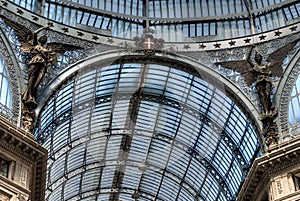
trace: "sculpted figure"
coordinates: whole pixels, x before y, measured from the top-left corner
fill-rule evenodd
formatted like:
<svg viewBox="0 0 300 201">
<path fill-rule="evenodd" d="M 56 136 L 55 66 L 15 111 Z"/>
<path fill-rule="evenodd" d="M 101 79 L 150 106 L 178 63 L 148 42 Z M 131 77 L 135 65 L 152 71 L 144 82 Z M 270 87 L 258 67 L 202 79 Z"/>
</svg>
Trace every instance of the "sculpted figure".
<svg viewBox="0 0 300 201">
<path fill-rule="evenodd" d="M 241 73 L 246 83 L 250 88 L 254 82 L 259 101 L 262 107 L 261 114 L 261 120 L 263 125 L 262 130 L 266 145 L 269 147 L 278 143 L 278 130 L 276 122 L 274 121 L 278 114 L 277 111 L 272 103 L 271 97 L 271 93 L 273 86 L 271 78 L 273 76 L 283 76 L 282 67 L 282 63 L 287 54 L 297 43 L 300 39 L 291 42 L 284 46 L 278 49 L 269 55 L 264 63 L 262 55 L 255 51 L 254 60 L 251 59 L 251 55 L 254 47 L 252 46 L 246 59 L 238 61 L 229 61 L 217 63 L 224 67 L 232 69 Z"/>
<path fill-rule="evenodd" d="M 251 70 L 256 80 L 256 82 L 255 86 L 261 105 L 262 103 L 263 109 L 263 113 L 265 114 L 270 113 L 274 111 L 274 107 L 272 104 L 270 96 L 272 88 L 272 82 L 270 78 L 271 75 L 272 77 L 272 72 L 269 65 L 262 63 L 263 57 L 257 52 L 256 51 L 254 58 L 254 63 L 250 58 L 250 54 L 248 59 L 248 61 L 252 68 Z"/>
<path fill-rule="evenodd" d="M 232 69 L 241 73 L 246 83 L 250 87 L 254 83 L 259 100 L 262 106 L 262 118 L 270 118 L 274 119 L 277 115 L 277 111 L 272 103 L 271 96 L 272 86 L 273 88 L 271 77 L 274 76 L 283 76 L 282 67 L 282 63 L 288 52 L 296 45 L 299 40 L 291 42 L 284 46 L 278 49 L 269 55 L 264 63 L 262 55 L 255 51 L 254 59 L 252 61 L 251 57 L 253 50 L 254 46 L 252 46 L 246 59 L 237 61 L 229 61 L 217 63 L 224 67 Z"/>
<path fill-rule="evenodd" d="M 27 63 L 28 80 L 26 88 L 21 97 L 23 104 L 22 112 L 22 116 L 23 126 L 26 131 L 31 132 L 34 130 L 35 114 L 34 110 L 37 105 L 37 90 L 48 69 L 50 62 L 53 66 L 57 66 L 57 57 L 59 54 L 63 54 L 67 51 L 82 49 L 80 47 L 73 45 L 54 42 L 48 43 L 46 35 L 38 36 L 42 30 L 48 29 L 53 25 L 49 22 L 47 26 L 39 27 L 37 30 L 33 31 L 22 25 L 2 15 L 0 16 L 5 23 L 13 29 L 21 43 L 21 52 L 28 53 L 30 56 L 30 60 L 28 64 Z"/>
<path fill-rule="evenodd" d="M 43 29 L 48 28 L 48 25 L 47 27 L 43 27 L 39 29 L 33 33 L 33 43 L 31 48 L 30 46 L 30 52 L 32 56 L 32 57 L 28 65 L 28 82 L 27 87 L 22 96 L 22 102 L 27 105 L 29 104 L 34 105 L 38 104 L 37 103 L 36 99 L 37 93 L 37 88 L 41 81 L 47 71 L 47 64 L 52 61 L 54 61 L 54 56 L 56 56 L 54 52 L 46 46 L 47 41 L 47 37 L 44 35 L 37 38 L 37 33 Z"/>
<path fill-rule="evenodd" d="M 0 15 L 0 16 L 5 23 L 13 29 L 18 37 L 18 39 L 21 43 L 21 50 L 22 52 L 30 54 L 31 58 L 28 64 L 28 81 L 27 86 L 25 90 L 22 95 L 22 100 L 23 104 L 30 108 L 34 108 L 37 104 L 37 89 L 47 71 L 50 62 L 53 66 L 57 66 L 57 55 L 63 54 L 67 51 L 82 49 L 80 47 L 73 45 L 54 42 L 48 43 L 46 35 L 39 36 L 39 33 L 43 30 L 48 29 L 53 26 L 51 22 L 47 24 L 49 25 L 41 27 L 34 31 L 32 31 L 26 27 L 4 16 Z"/>
</svg>

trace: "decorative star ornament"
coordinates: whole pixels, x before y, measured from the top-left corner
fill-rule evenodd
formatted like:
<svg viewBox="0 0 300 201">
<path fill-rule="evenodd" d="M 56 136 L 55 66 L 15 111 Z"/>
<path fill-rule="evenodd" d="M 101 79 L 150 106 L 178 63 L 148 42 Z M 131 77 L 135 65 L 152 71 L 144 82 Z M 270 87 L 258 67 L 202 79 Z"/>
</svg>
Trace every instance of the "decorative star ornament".
<svg viewBox="0 0 300 201">
<path fill-rule="evenodd" d="M 93 40 L 97 41 L 99 38 L 98 36 L 94 35 L 92 37 Z"/>
<path fill-rule="evenodd" d="M 66 27 L 62 27 L 64 28 L 60 28 L 66 33 L 70 30 Z"/>
<path fill-rule="evenodd" d="M 267 35 L 263 35 L 259 36 L 260 40 L 265 40 L 266 36 Z"/>
<path fill-rule="evenodd" d="M 107 41 L 107 42 L 111 43 L 115 43 L 114 42 L 112 38 L 108 38 Z"/>
<path fill-rule="evenodd" d="M 81 37 L 82 36 L 85 34 L 79 31 L 77 31 L 77 35 Z"/>
<path fill-rule="evenodd" d="M 2 1 L 2 5 L 5 7 L 7 7 L 8 3 L 6 1 Z"/>
<path fill-rule="evenodd" d="M 17 13 L 21 15 L 25 14 L 24 13 L 21 9 L 17 8 Z"/>
<path fill-rule="evenodd" d="M 249 38 L 245 39 L 244 38 L 245 43 L 250 43 L 251 39 Z"/>
<path fill-rule="evenodd" d="M 235 46 L 236 41 L 232 41 L 232 39 L 229 43 L 230 46 Z"/>
<path fill-rule="evenodd" d="M 199 44 L 199 49 L 204 49 L 206 46 L 202 43 L 203 44 Z"/>
<path fill-rule="evenodd" d="M 275 36 L 279 36 L 283 33 L 282 32 L 278 30 L 274 32 L 275 34 Z"/>
<path fill-rule="evenodd" d="M 186 49 L 187 50 L 191 48 L 189 44 L 184 44 L 183 50 L 184 49 Z"/>
<path fill-rule="evenodd" d="M 291 32 L 293 32 L 297 30 L 297 26 L 294 26 L 290 28 Z"/>
<path fill-rule="evenodd" d="M 35 16 L 32 15 L 32 20 L 37 21 L 39 20 L 39 18 Z"/>
<path fill-rule="evenodd" d="M 221 46 L 221 44 L 219 43 L 217 43 L 213 45 L 215 48 L 220 48 Z"/>
</svg>

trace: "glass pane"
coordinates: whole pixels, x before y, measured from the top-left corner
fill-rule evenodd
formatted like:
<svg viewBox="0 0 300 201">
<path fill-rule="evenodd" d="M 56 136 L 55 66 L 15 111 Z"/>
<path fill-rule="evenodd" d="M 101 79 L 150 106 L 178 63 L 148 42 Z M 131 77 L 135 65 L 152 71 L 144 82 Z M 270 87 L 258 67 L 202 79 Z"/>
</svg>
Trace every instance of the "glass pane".
<svg viewBox="0 0 300 201">
<path fill-rule="evenodd" d="M 253 157 L 259 147 L 256 134 L 245 116 L 235 103 L 222 92 L 212 85 L 206 82 L 197 74 L 191 74 L 182 70 L 156 64 L 147 64 L 131 63 L 99 67 L 78 77 L 55 93 L 44 109 L 40 117 L 42 126 L 36 137 L 46 139 L 44 144 L 50 150 L 49 157 L 54 161 L 48 168 L 48 188 L 61 189 L 66 199 L 75 196 L 80 192 L 92 193 L 99 189 L 104 194 L 110 194 L 111 189 L 130 189 L 145 192 L 150 199 L 173 200 L 192 200 L 196 197 L 204 197 L 210 200 L 225 200 L 235 196 L 242 182 L 242 176 L 246 170 L 241 167 L 250 166 Z M 82 182 L 90 186 L 76 184 L 77 177 L 83 178 Z M 120 197 L 131 200 L 131 195 L 120 193 Z M 227 191 L 221 190 L 219 186 L 220 181 L 225 184 Z M 70 178 L 63 184 L 56 184 L 65 177 Z M 118 179 L 122 179 L 122 184 L 115 183 Z M 49 127 L 55 129 L 51 132 L 46 131 Z M 50 193 L 47 200 L 54 196 Z M 68 188 L 75 188 L 72 192 Z M 93 178 L 92 173 L 98 176 Z M 97 198 L 101 199 L 103 195 Z"/>
</svg>

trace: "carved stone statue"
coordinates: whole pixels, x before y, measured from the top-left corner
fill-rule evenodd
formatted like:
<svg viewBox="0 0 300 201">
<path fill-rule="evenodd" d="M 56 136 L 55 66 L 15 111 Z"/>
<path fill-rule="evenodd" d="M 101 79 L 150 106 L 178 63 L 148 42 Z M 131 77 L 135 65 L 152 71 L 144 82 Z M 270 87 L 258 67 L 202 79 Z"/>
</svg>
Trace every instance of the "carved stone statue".
<svg viewBox="0 0 300 201">
<path fill-rule="evenodd" d="M 34 123 L 35 113 L 32 111 L 28 109 L 30 108 L 24 107 L 22 109 L 22 116 L 23 126 L 25 131 L 30 132 L 34 129 Z"/>
</svg>

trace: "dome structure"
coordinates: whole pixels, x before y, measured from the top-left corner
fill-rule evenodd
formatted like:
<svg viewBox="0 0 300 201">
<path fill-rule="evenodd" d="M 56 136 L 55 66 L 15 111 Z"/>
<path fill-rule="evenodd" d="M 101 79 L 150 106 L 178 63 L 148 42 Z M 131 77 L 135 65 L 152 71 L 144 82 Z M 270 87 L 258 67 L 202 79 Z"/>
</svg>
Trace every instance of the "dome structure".
<svg viewBox="0 0 300 201">
<path fill-rule="evenodd" d="M 48 150 L 45 195 L 47 201 L 65 200 L 106 201 L 156 200 L 161 201 L 177 200 L 188 201 L 215 201 L 252 200 L 247 197 L 253 184 L 258 189 L 258 181 L 248 184 L 251 178 L 265 171 L 268 164 L 256 169 L 255 159 L 266 156 L 273 157 L 272 151 L 286 142 L 298 137 L 300 124 L 299 77 L 300 2 L 284 0 L 216 0 L 212 1 L 198 0 L 167 1 L 145 0 L 121 0 L 117 1 L 103 0 L 25 0 L 4 1 L 0 9 L 3 59 L 0 59 L 0 114 L 21 128 L 28 119 L 24 118 L 24 108 L 30 110 L 32 131 L 37 142 Z M 50 64 L 37 87 L 37 99 L 35 104 L 28 104 L 21 100 L 21 95 L 29 84 L 30 51 L 25 51 L 20 33 L 22 29 L 36 31 L 43 27 L 39 35 L 46 34 L 48 41 L 44 48 L 51 50 L 53 44 L 70 49 L 61 48 L 56 62 Z M 250 84 L 248 73 L 256 69 L 242 70 L 241 64 L 255 62 L 255 52 L 262 57 L 264 65 L 272 65 L 269 56 L 275 52 L 280 63 L 277 69 L 283 74 L 271 72 L 260 75 L 253 73 Z M 262 97 L 257 88 L 257 83 L 261 80 L 270 87 L 270 97 Z M 267 186 L 258 195 L 257 201 L 274 200 Z M 270 102 L 271 111 L 265 112 L 266 107 L 262 99 Z M 282 62 L 280 54 L 285 55 Z"/>
<path fill-rule="evenodd" d="M 93 58 L 92 67 L 90 71 L 85 70 L 52 95 L 43 109 L 39 119 L 39 128 L 37 132 L 37 138 L 49 150 L 48 173 L 46 200 L 70 200 L 74 199 L 91 200 L 146 200 L 230 200 L 235 199 L 241 184 L 247 173 L 254 158 L 258 155 L 260 150 L 259 141 L 253 127 L 236 103 L 226 96 L 227 85 L 217 89 L 207 78 L 200 68 L 200 64 L 194 69 L 190 65 L 170 60 L 168 66 L 151 62 L 147 63 L 142 59 L 139 63 L 122 63 L 106 66 L 98 66 L 97 61 L 101 59 L 101 54 Z M 188 66 L 192 69 L 182 70 Z"/>
</svg>

